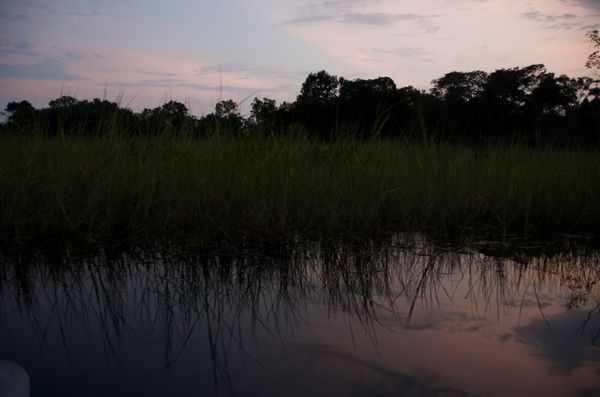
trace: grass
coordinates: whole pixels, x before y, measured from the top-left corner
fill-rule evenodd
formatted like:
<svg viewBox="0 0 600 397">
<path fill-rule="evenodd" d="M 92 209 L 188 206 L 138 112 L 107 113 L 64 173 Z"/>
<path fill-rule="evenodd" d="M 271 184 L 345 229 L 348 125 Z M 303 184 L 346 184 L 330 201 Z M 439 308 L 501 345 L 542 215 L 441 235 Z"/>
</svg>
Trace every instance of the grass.
<svg viewBox="0 0 600 397">
<path fill-rule="evenodd" d="M 300 237 L 316 238 L 343 237 L 357 238 L 374 237 L 397 232 L 422 232 L 459 238 L 484 233 L 499 237 L 514 234 L 525 237 L 551 233 L 596 233 L 600 231 L 600 152 L 519 147 L 467 147 L 438 143 L 411 143 L 387 140 L 321 142 L 299 137 L 235 137 L 219 135 L 201 139 L 186 137 L 121 137 L 117 136 L 57 138 L 3 134 L 0 138 L 0 240 L 6 245 L 124 241 L 135 243 L 167 239 L 188 242 L 233 240 L 246 238 L 272 241 Z"/>
</svg>

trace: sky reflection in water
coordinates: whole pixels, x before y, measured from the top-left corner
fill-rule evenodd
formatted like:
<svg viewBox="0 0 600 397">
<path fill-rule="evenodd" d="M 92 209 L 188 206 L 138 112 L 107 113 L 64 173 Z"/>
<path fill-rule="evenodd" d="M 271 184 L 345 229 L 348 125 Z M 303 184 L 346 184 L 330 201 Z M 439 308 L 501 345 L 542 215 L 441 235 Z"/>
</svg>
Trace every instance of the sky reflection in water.
<svg viewBox="0 0 600 397">
<path fill-rule="evenodd" d="M 415 249 L 399 243 L 384 246 L 369 244 L 359 247 L 330 244 L 313 245 L 299 249 L 282 249 L 272 258 L 251 251 L 146 252 L 110 257 L 104 254 L 86 258 L 40 258 L 36 261 L 7 259 L 0 266 L 0 358 L 14 361 L 27 370 L 31 379 L 32 396 L 208 395 L 317 396 L 583 396 L 600 395 L 600 298 L 595 284 L 600 277 L 600 257 L 586 252 L 530 257 L 516 254 L 512 260 L 464 249 L 459 252 L 420 243 Z"/>
</svg>

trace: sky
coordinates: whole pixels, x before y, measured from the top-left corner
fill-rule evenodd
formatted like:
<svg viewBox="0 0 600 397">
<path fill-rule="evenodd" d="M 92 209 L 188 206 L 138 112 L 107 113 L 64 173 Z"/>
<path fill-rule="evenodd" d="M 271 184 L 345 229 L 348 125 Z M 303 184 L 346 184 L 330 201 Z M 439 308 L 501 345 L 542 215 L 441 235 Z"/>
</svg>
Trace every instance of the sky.
<svg viewBox="0 0 600 397">
<path fill-rule="evenodd" d="M 27 100 L 39 108 L 63 94 L 80 99 L 105 98 L 137 111 L 173 100 L 185 103 L 194 115 L 211 113 L 219 100 L 234 99 L 245 114 L 253 97 L 294 101 L 307 74 L 321 70 L 346 78 L 392 77 L 398 87 L 411 85 L 420 89 L 429 89 L 432 80 L 452 71 L 482 70 L 491 72 L 497 69 L 543 63 L 549 71 L 574 77 L 589 75 L 583 64 L 593 49 L 584 32 L 600 26 L 600 0 L 195 0 L 0 0 L 0 108 L 12 101 Z"/>
</svg>

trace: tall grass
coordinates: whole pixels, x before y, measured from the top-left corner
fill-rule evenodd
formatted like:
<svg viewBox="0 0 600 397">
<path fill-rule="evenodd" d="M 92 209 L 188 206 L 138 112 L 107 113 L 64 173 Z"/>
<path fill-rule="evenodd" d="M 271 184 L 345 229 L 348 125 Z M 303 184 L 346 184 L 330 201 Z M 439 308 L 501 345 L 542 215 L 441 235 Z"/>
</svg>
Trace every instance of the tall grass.
<svg viewBox="0 0 600 397">
<path fill-rule="evenodd" d="M 455 237 L 483 233 L 501 236 L 508 234 L 527 236 L 543 233 L 594 233 L 600 231 L 600 152 L 514 147 L 464 147 L 439 143 L 410 143 L 387 140 L 352 141 L 348 139 L 325 143 L 299 137 L 236 137 L 217 135 L 205 138 L 175 137 L 131 137 L 107 136 L 94 138 L 72 137 L 49 138 L 3 134 L 0 138 L 0 240 L 6 245 L 40 242 L 125 241 L 138 242 L 161 239 L 195 241 L 248 238 L 272 240 L 297 237 L 371 237 L 397 232 L 417 231 Z"/>
</svg>

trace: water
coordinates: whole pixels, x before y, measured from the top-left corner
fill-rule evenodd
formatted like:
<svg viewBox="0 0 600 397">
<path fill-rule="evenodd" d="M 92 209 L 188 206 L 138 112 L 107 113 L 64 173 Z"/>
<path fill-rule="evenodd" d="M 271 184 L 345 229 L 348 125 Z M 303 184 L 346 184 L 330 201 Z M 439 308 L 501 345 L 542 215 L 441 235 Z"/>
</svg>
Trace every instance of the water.
<svg viewBox="0 0 600 397">
<path fill-rule="evenodd" d="M 339 244 L 313 244 L 294 249 L 281 249 L 271 257 L 254 250 L 204 250 L 193 253 L 170 250 L 148 251 L 110 256 L 104 253 L 86 257 L 5 258 L 0 267 L 0 359 L 16 363 L 28 371 L 32 396 L 205 396 L 209 395 L 274 396 L 587 396 L 600 395 L 600 299 L 597 283 L 600 278 L 600 254 L 581 250 L 531 256 L 527 252 L 466 248 L 442 248 L 419 242 L 353 247 Z"/>
</svg>

